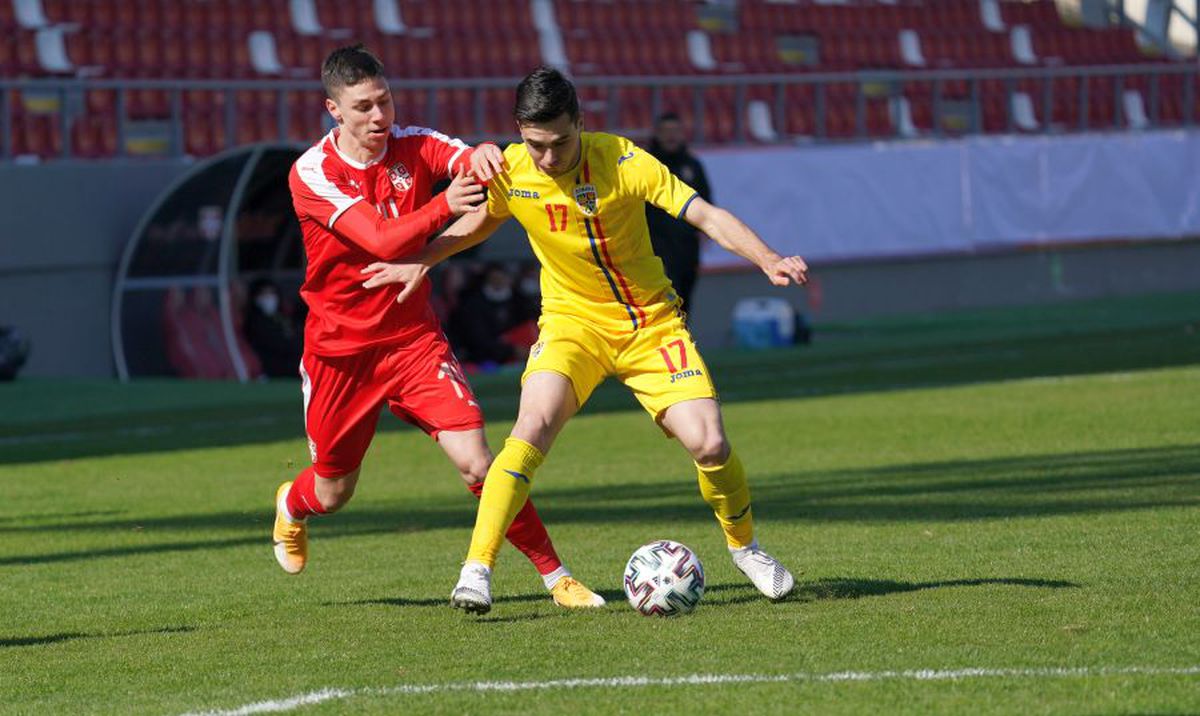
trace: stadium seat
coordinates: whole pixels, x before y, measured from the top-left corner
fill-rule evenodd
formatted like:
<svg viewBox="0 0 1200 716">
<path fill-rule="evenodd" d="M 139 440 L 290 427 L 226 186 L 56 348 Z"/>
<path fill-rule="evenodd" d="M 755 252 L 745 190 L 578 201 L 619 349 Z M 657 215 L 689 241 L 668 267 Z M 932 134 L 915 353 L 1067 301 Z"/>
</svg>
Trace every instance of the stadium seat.
<svg viewBox="0 0 1200 716">
<path fill-rule="evenodd" d="M 92 89 L 85 92 L 85 109 L 88 116 L 106 115 L 115 116 L 116 100 L 116 92 L 112 90 L 108 90 Z"/>
<path fill-rule="evenodd" d="M 76 119 L 72 128 L 72 155 L 84 158 L 104 158 L 116 156 L 117 145 L 117 129 L 115 119 L 110 116 L 90 116 Z"/>
<path fill-rule="evenodd" d="M 38 76 L 43 74 L 41 65 L 38 57 L 34 32 L 26 30 L 17 30 L 14 57 L 14 66 L 17 76 Z"/>
<path fill-rule="evenodd" d="M 1172 61 L 1143 55 L 1131 29 L 1070 27 L 1059 16 L 1055 0 L 739 0 L 733 24 L 714 21 L 711 13 L 690 0 L 551 0 L 545 4 L 519 0 L 491 0 L 485 13 L 471 0 L 0 0 L 0 26 L 9 30 L 10 42 L 0 44 L 0 77 L 209 78 L 316 78 L 326 53 L 351 41 L 365 41 L 395 78 L 518 77 L 544 61 L 540 31 L 558 30 L 571 72 L 578 77 L 669 76 L 931 69 L 1141 64 L 1150 67 Z M 1179 78 L 1165 77 L 1152 86 L 1147 72 L 1116 85 L 1111 77 L 1088 80 L 1085 101 L 1076 80 L 1054 78 L 1050 98 L 1041 82 L 1013 84 L 1040 127 L 1056 131 L 1154 125 L 1179 126 L 1188 115 Z M 755 138 L 813 135 L 819 125 L 812 87 L 787 86 L 778 110 L 773 87 L 734 95 L 727 86 L 703 90 L 705 101 L 700 113 L 689 88 L 663 87 L 657 109 L 673 107 L 711 142 L 745 138 L 753 122 Z M 950 114 L 937 118 L 932 85 L 891 88 L 881 79 L 869 93 L 861 131 L 867 137 L 922 134 L 949 120 L 959 132 L 973 125 L 970 83 L 958 80 L 942 83 Z M 511 91 L 484 90 L 478 112 L 469 92 L 435 91 L 432 106 L 425 91 L 396 91 L 406 121 L 438 125 L 462 134 L 510 135 Z M 652 122 L 656 105 L 649 87 L 586 91 L 585 112 L 589 128 L 644 133 Z M 90 156 L 106 156 L 98 123 L 116 121 L 116 99 L 112 91 L 88 91 L 83 104 L 96 121 L 71 125 L 71 140 Z M 224 92 L 210 91 L 184 96 L 189 152 L 224 146 L 212 134 L 224 119 L 194 129 L 193 116 L 223 117 Z M 859 136 L 855 82 L 826 88 L 824 127 L 831 138 Z M 276 99 L 238 98 L 249 118 L 234 139 L 279 136 Z M 171 117 L 170 92 L 140 89 L 127 92 L 124 114 L 132 121 L 160 121 Z M 980 92 L 979 115 L 985 131 L 1008 131 L 1012 99 L 993 86 Z M 296 112 L 290 96 L 284 133 L 298 140 L 321 130 L 321 113 Z M 22 145 L 41 151 L 55 141 L 43 118 L 21 123 Z M 752 111 L 734 98 L 756 102 Z M 1200 119 L 1200 105 L 1189 114 Z"/>
<path fill-rule="evenodd" d="M 159 89 L 135 88 L 127 91 L 125 99 L 126 115 L 129 119 L 138 120 L 159 120 L 168 119 L 171 115 L 171 107 L 168 91 Z"/>
<path fill-rule="evenodd" d="M 31 115 L 18 112 L 12 119 L 12 145 L 14 157 L 34 157 L 42 159 L 52 159 L 61 156 L 62 147 L 58 115 Z"/>
</svg>

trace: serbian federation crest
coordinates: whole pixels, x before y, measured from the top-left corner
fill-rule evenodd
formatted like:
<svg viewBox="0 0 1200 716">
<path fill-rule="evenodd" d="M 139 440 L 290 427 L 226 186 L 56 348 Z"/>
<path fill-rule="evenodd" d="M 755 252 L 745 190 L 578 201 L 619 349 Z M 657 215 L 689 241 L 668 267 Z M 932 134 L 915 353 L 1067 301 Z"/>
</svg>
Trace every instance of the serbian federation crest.
<svg viewBox="0 0 1200 716">
<path fill-rule="evenodd" d="M 397 162 L 388 169 L 387 175 L 391 182 L 398 191 L 405 192 L 409 190 L 412 186 L 413 182 L 411 175 L 403 163 Z"/>
<path fill-rule="evenodd" d="M 590 183 L 577 185 L 574 189 L 574 198 L 578 206 L 583 213 L 588 216 L 594 216 L 598 211 L 598 194 L 594 185 Z"/>
</svg>

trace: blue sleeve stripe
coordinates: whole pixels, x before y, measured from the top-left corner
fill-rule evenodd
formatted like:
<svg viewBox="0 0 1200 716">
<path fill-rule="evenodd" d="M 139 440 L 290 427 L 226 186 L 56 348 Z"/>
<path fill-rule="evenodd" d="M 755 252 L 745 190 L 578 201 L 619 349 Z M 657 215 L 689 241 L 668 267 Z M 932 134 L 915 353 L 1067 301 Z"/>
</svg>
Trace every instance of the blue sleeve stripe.
<svg viewBox="0 0 1200 716">
<path fill-rule="evenodd" d="M 699 195 L 695 191 L 692 196 L 687 200 L 677 215 L 676 219 L 683 219 L 685 213 L 688 207 Z"/>
</svg>

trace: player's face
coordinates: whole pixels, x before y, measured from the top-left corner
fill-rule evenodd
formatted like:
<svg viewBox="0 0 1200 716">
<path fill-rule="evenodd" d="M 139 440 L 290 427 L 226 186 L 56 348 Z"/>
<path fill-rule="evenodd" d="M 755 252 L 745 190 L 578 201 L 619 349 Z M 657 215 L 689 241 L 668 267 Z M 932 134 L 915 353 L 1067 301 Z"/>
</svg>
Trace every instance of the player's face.
<svg viewBox="0 0 1200 716">
<path fill-rule="evenodd" d="M 566 112 L 553 120 L 543 123 L 518 123 L 520 134 L 530 156 L 539 170 L 550 176 L 559 176 L 573 169 L 578 162 L 581 149 L 580 134 L 582 130 L 582 118 L 571 119 Z"/>
<path fill-rule="evenodd" d="M 682 124 L 678 121 L 674 120 L 664 120 L 659 122 L 656 128 L 655 136 L 657 141 L 662 148 L 668 152 L 677 152 L 682 148 L 685 142 L 685 137 Z"/>
<path fill-rule="evenodd" d="M 341 127 L 342 132 L 350 135 L 354 142 L 376 153 L 383 148 L 395 119 L 395 111 L 390 90 L 385 80 L 381 78 L 371 78 L 355 85 L 342 88 L 337 94 L 337 101 L 326 99 L 327 109 Z"/>
</svg>

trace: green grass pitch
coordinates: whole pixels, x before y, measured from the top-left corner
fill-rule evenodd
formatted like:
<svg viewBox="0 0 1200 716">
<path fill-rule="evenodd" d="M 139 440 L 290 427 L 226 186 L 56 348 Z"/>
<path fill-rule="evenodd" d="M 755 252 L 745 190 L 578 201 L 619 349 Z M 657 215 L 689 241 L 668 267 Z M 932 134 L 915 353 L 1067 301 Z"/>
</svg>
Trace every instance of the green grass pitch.
<svg viewBox="0 0 1200 716">
<path fill-rule="evenodd" d="M 568 566 L 611 601 L 601 612 L 567 613 L 552 606 L 532 567 L 509 547 L 500 556 L 492 613 L 475 619 L 446 606 L 469 536 L 475 504 L 432 441 L 388 417 L 368 456 L 357 496 L 341 514 L 313 521 L 310 568 L 289 578 L 274 564 L 269 541 L 273 490 L 305 461 L 297 384 L 224 385 L 23 380 L 0 388 L 0 713 L 177 713 L 295 708 L 301 713 L 1006 713 L 1200 712 L 1200 294 L 1176 295 L 819 326 L 814 346 L 766 353 L 709 353 L 730 435 L 749 472 L 761 541 L 797 573 L 797 592 L 785 603 L 767 604 L 732 566 L 687 457 L 611 382 L 567 428 L 535 481 L 534 497 Z M 695 614 L 672 620 L 645 619 L 627 607 L 619 591 L 622 566 L 634 548 L 657 537 L 683 541 L 705 563 L 709 590 Z M 500 444 L 516 409 L 516 376 L 477 378 L 493 447 Z"/>
</svg>

